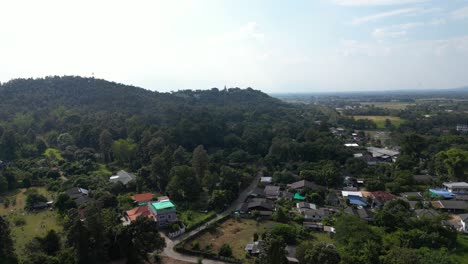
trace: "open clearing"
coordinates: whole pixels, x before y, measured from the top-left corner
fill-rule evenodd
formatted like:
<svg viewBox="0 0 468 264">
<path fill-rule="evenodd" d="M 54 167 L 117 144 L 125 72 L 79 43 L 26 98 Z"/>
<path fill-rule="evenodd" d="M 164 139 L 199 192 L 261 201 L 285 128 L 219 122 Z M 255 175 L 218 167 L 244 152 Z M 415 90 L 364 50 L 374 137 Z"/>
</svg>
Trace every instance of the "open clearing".
<svg viewBox="0 0 468 264">
<path fill-rule="evenodd" d="M 368 106 L 373 105 L 375 107 L 387 109 L 394 110 L 403 110 L 407 108 L 407 106 L 415 105 L 415 103 L 403 102 L 362 102 L 359 104 Z"/>
<path fill-rule="evenodd" d="M 10 205 L 6 209 L 3 204 L 0 207 L 0 215 L 4 216 L 9 221 L 11 229 L 12 237 L 14 241 L 17 254 L 20 259 L 24 256 L 24 246 L 36 236 L 44 236 L 48 231 L 53 229 L 60 233 L 62 232 L 62 227 L 58 221 L 58 215 L 56 211 L 48 210 L 43 210 L 36 212 L 29 212 L 24 209 L 26 201 L 27 193 L 34 189 L 36 189 L 38 193 L 45 195 L 49 199 L 53 198 L 50 193 L 49 194 L 45 188 L 30 188 L 29 190 L 25 189 L 18 190 L 20 192 L 10 193 L 0 198 L 5 199 L 6 198 L 10 200 Z M 24 225 L 14 225 L 19 220 L 24 221 Z"/>
<path fill-rule="evenodd" d="M 385 127 L 385 120 L 388 119 L 390 120 L 392 124 L 396 127 L 398 127 L 405 121 L 399 117 L 391 116 L 354 116 L 352 117 L 356 120 L 363 119 L 367 119 L 371 120 L 376 123 L 378 129 L 384 129 Z"/>
<path fill-rule="evenodd" d="M 201 250 L 210 249 L 212 253 L 217 253 L 223 244 L 230 244 L 233 252 L 233 256 L 238 259 L 245 259 L 245 245 L 252 242 L 254 233 L 258 233 L 260 235 L 273 227 L 276 223 L 272 221 L 262 221 L 257 223 L 255 220 L 247 219 L 240 219 L 239 222 L 234 219 L 229 219 L 224 222 L 213 232 L 205 232 L 185 245 L 187 249 L 191 249 L 193 242 L 198 241 Z"/>
</svg>

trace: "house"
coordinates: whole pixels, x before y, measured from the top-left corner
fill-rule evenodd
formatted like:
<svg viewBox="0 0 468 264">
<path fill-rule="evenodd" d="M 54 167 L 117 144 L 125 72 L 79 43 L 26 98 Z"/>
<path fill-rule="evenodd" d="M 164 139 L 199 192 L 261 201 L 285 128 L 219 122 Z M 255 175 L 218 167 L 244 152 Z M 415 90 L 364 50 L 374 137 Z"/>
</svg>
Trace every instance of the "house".
<svg viewBox="0 0 468 264">
<path fill-rule="evenodd" d="M 458 124 L 456 127 L 456 131 L 464 133 L 468 132 L 468 125 L 464 124 Z"/>
<path fill-rule="evenodd" d="M 176 213 L 176 206 L 169 200 L 164 201 L 152 202 L 148 204 L 149 210 L 155 220 L 158 224 L 159 227 L 165 227 L 172 223 L 174 223 L 178 222 L 178 219 Z"/>
<path fill-rule="evenodd" d="M 260 179 L 260 183 L 267 184 L 273 183 L 272 182 L 272 177 L 261 177 Z"/>
<path fill-rule="evenodd" d="M 439 197 L 447 199 L 451 199 L 455 197 L 455 194 L 447 190 L 443 189 L 430 189 L 428 190 L 431 195 L 435 197 Z"/>
<path fill-rule="evenodd" d="M 358 191 L 341 191 L 342 197 L 346 198 L 347 197 L 350 195 L 355 196 L 362 197 L 362 193 Z"/>
<path fill-rule="evenodd" d="M 347 147 L 358 147 L 360 146 L 356 143 L 345 143 L 344 146 Z"/>
<path fill-rule="evenodd" d="M 367 222 L 372 222 L 375 214 L 373 212 L 366 208 L 362 207 L 357 209 L 352 207 L 347 207 L 344 211 L 345 213 L 353 215 Z"/>
<path fill-rule="evenodd" d="M 35 204 L 30 207 L 30 210 L 41 210 L 47 208 L 51 208 L 53 203 L 53 201 L 50 201 L 46 202 L 40 202 Z"/>
<path fill-rule="evenodd" d="M 146 217 L 153 219 L 153 215 L 151 214 L 148 206 L 146 205 L 142 206 L 139 206 L 125 212 L 125 218 L 128 219 L 128 221 L 135 221 L 139 216 Z"/>
<path fill-rule="evenodd" d="M 88 196 L 89 192 L 89 190 L 82 188 L 77 187 L 73 187 L 73 188 L 66 190 L 65 193 L 73 200 L 74 200 L 80 197 L 84 196 Z"/>
<path fill-rule="evenodd" d="M 255 256 L 256 256 L 263 252 L 264 248 L 264 242 L 261 240 L 250 243 L 245 246 L 245 249 L 250 255 Z"/>
<path fill-rule="evenodd" d="M 364 198 L 359 196 L 353 195 L 349 195 L 347 196 L 349 203 L 349 204 L 353 205 L 362 206 L 366 206 L 368 205 Z"/>
<path fill-rule="evenodd" d="M 462 226 L 461 231 L 465 233 L 468 233 L 468 214 L 461 214 L 459 215 L 461 226 Z"/>
<path fill-rule="evenodd" d="M 366 162 L 368 166 L 373 166 L 378 165 L 376 164 L 380 161 L 378 159 L 374 157 L 370 154 L 366 154 L 362 156 L 361 159 Z"/>
<path fill-rule="evenodd" d="M 369 147 L 367 147 L 367 151 L 373 155 L 371 156 L 375 158 L 380 162 L 395 162 L 398 157 L 400 154 L 400 152 L 398 151 L 385 148 Z"/>
<path fill-rule="evenodd" d="M 312 191 L 316 191 L 325 189 L 325 187 L 318 185 L 313 182 L 312 182 L 305 180 L 301 180 L 287 185 L 287 188 L 291 190 L 294 190 L 300 192 L 305 189 L 307 189 Z"/>
<path fill-rule="evenodd" d="M 332 211 L 329 210 L 325 208 L 320 208 L 318 209 L 304 209 L 303 208 L 302 213 L 304 216 L 304 221 L 307 222 L 319 222 L 323 220 L 323 218 L 324 218 L 332 214 Z"/>
<path fill-rule="evenodd" d="M 430 209 L 416 209 L 414 212 L 418 218 L 422 218 L 433 219 L 439 217 L 440 215 L 436 210 Z"/>
<path fill-rule="evenodd" d="M 281 194 L 281 198 L 288 200 L 293 200 L 294 198 L 294 194 L 290 192 L 286 191 L 282 191 Z"/>
<path fill-rule="evenodd" d="M 88 196 L 89 194 L 89 190 L 82 188 L 78 187 L 74 187 L 65 191 L 66 194 L 74 201 L 77 206 L 78 207 L 79 207 L 87 203 L 93 202 L 95 200 Z"/>
<path fill-rule="evenodd" d="M 302 209 L 317 209 L 317 206 L 314 204 L 306 202 L 299 202 L 297 203 L 296 204 L 296 208 L 300 211 Z"/>
<path fill-rule="evenodd" d="M 136 176 L 123 170 L 120 170 L 117 174 L 112 176 L 109 178 L 109 182 L 113 183 L 120 182 L 125 185 L 129 183 L 131 181 L 136 180 Z"/>
<path fill-rule="evenodd" d="M 254 197 L 256 198 L 265 197 L 265 193 L 263 188 L 257 187 L 249 194 L 249 197 Z"/>
<path fill-rule="evenodd" d="M 371 206 L 377 208 L 382 208 L 385 203 L 395 198 L 398 197 L 390 193 L 382 191 L 375 191 L 373 192 L 361 192 L 363 196 L 372 201 Z"/>
<path fill-rule="evenodd" d="M 438 201 L 432 201 L 431 203 L 434 208 L 446 211 L 453 212 L 463 212 L 468 209 L 468 203 L 467 201 L 447 200 L 440 200 Z"/>
<path fill-rule="evenodd" d="M 256 211 L 260 213 L 260 215 L 265 216 L 272 216 L 275 205 L 274 207 L 274 202 L 271 201 L 263 198 L 256 198 L 248 201 L 243 204 L 240 210 L 241 213 L 246 214 L 244 213 L 249 213 L 253 211 Z"/>
<path fill-rule="evenodd" d="M 278 186 L 271 185 L 267 185 L 264 190 L 265 196 L 267 199 L 271 199 L 275 200 L 279 198 L 280 192 L 280 187 Z"/>
<path fill-rule="evenodd" d="M 468 194 L 468 183 L 464 182 L 444 182 L 443 185 L 445 189 L 451 193 L 456 194 Z"/>
<path fill-rule="evenodd" d="M 144 205 L 145 205 L 149 202 L 153 200 L 153 196 L 155 196 L 151 193 L 142 193 L 140 194 L 136 194 L 132 196 L 133 201 L 139 205 L 139 206 Z"/>
</svg>

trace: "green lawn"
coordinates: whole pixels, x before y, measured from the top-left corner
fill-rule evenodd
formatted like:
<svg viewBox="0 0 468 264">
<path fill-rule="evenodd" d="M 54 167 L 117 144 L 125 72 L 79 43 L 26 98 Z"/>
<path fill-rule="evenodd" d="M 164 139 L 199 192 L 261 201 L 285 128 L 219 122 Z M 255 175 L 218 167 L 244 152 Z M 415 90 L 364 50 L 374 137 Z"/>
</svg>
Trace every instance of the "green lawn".
<svg viewBox="0 0 468 264">
<path fill-rule="evenodd" d="M 377 128 L 381 129 L 385 128 L 385 120 L 388 119 L 392 122 L 391 123 L 396 127 L 398 127 L 405 121 L 399 117 L 389 116 L 354 116 L 352 117 L 356 120 L 363 119 L 367 119 L 371 120 L 376 123 L 377 127 Z"/>
<path fill-rule="evenodd" d="M 462 264 L 468 264 L 468 235 L 465 235 L 459 234 L 457 238 L 457 240 L 458 244 L 456 249 L 453 253 L 452 255 L 452 259 L 457 263 Z"/>
<path fill-rule="evenodd" d="M 232 247 L 233 257 L 240 259 L 245 261 L 245 245 L 252 242 L 254 233 L 258 233 L 260 235 L 273 227 L 276 223 L 272 221 L 262 221 L 258 223 L 254 220 L 250 219 L 240 219 L 239 222 L 231 218 L 222 223 L 214 232 L 203 232 L 200 236 L 189 242 L 184 246 L 188 249 L 191 249 L 193 242 L 196 241 L 200 244 L 200 249 L 205 251 L 208 248 L 212 253 L 217 253 L 222 245 L 226 243 Z"/>
<path fill-rule="evenodd" d="M 3 204 L 0 207 L 0 215 L 4 216 L 9 221 L 11 228 L 12 237 L 15 243 L 16 252 L 21 260 L 24 255 L 24 246 L 36 236 L 44 236 L 48 231 L 53 229 L 60 233 L 62 231 L 62 227 L 59 223 L 58 219 L 58 215 L 56 211 L 48 210 L 44 210 L 36 212 L 29 212 L 24 210 L 27 194 L 34 189 L 39 193 L 45 196 L 49 199 L 53 199 L 53 195 L 44 188 L 37 188 L 21 189 L 15 192 L 9 193 L 1 197 L 2 200 L 6 198 L 11 201 L 9 207 L 5 208 Z M 23 220 L 26 224 L 17 226 L 14 224 L 18 220 Z"/>
<path fill-rule="evenodd" d="M 207 220 L 207 219 L 216 215 L 216 212 L 212 211 L 206 213 L 190 210 L 187 210 L 183 211 L 178 211 L 178 218 L 183 222 L 186 227 L 186 228 L 190 229 L 191 227 L 196 225 Z"/>
</svg>

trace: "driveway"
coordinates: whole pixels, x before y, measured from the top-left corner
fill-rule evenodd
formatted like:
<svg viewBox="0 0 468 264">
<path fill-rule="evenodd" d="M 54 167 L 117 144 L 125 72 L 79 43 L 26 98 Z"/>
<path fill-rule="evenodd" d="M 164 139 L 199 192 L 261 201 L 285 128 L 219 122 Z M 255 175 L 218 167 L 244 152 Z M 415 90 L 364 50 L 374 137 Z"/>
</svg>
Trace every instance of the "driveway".
<svg viewBox="0 0 468 264">
<path fill-rule="evenodd" d="M 167 237 L 164 233 L 160 232 L 160 233 L 164 238 L 166 242 L 166 247 L 162 253 L 162 255 L 174 259 L 188 262 L 193 263 L 197 263 L 198 259 L 199 258 L 189 255 L 182 254 L 174 250 L 175 245 L 197 234 L 205 229 L 210 225 L 218 221 L 224 217 L 241 208 L 242 204 L 248 196 L 257 186 L 260 179 L 263 175 L 263 169 L 261 169 L 256 176 L 250 185 L 238 195 L 238 197 L 231 205 L 231 206 L 211 220 L 199 227 L 172 240 Z M 203 263 L 208 264 L 223 264 L 228 262 L 211 260 L 207 259 L 203 259 Z"/>
</svg>

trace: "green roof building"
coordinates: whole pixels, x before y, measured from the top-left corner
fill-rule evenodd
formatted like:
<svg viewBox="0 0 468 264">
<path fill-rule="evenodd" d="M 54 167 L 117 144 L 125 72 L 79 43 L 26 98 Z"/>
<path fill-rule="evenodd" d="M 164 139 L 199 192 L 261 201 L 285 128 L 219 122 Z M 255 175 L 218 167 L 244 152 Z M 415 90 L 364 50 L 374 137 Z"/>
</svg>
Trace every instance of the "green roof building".
<svg viewBox="0 0 468 264">
<path fill-rule="evenodd" d="M 154 217 L 160 228 L 161 227 L 166 227 L 172 223 L 177 222 L 178 220 L 176 213 L 176 206 L 169 200 L 163 200 L 165 201 L 153 202 L 149 204 L 148 205 L 151 213 Z"/>
<path fill-rule="evenodd" d="M 295 193 L 294 196 L 294 200 L 298 200 L 303 201 L 305 200 L 305 196 L 303 196 L 299 193 Z"/>
</svg>

